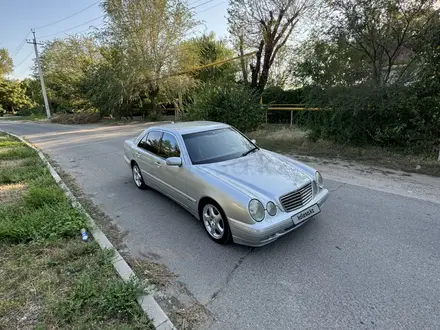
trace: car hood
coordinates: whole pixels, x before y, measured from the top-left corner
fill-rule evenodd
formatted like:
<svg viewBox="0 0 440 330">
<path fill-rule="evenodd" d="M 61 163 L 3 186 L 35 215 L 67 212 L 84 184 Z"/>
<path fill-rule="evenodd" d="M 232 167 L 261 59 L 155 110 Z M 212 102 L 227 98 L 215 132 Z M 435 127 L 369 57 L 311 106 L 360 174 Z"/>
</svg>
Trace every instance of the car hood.
<svg viewBox="0 0 440 330">
<path fill-rule="evenodd" d="M 217 163 L 198 165 L 199 168 L 247 193 L 251 197 L 262 199 L 277 201 L 280 196 L 293 191 L 312 181 L 311 177 L 302 169 L 294 164 L 294 162 L 280 155 L 260 149 L 246 156 L 227 161 Z"/>
</svg>

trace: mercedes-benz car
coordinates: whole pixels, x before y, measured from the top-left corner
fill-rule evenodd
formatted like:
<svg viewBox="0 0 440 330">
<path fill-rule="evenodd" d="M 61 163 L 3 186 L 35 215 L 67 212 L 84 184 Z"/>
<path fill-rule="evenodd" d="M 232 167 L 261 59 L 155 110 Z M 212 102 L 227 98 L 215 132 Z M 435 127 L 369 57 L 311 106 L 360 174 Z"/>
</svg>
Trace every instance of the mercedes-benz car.
<svg viewBox="0 0 440 330">
<path fill-rule="evenodd" d="M 256 247 L 265 245 L 298 228 L 319 213 L 329 194 L 328 190 L 324 188 L 323 178 L 318 171 L 294 159 L 260 148 L 255 140 L 251 140 L 236 129 L 226 124 L 213 122 L 198 121 L 165 124 L 147 128 L 138 136 L 124 142 L 125 160 L 132 172 L 134 183 L 139 189 L 152 188 L 169 197 L 202 221 L 204 229 L 215 242 L 224 244 L 230 242 Z"/>
</svg>

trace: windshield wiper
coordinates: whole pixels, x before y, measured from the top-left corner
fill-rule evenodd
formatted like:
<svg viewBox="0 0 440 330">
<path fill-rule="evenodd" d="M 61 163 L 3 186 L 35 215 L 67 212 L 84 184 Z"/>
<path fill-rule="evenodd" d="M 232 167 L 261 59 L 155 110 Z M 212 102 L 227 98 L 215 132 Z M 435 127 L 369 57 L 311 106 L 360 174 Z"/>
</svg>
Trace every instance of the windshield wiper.
<svg viewBox="0 0 440 330">
<path fill-rule="evenodd" d="M 253 152 L 259 149 L 258 147 L 253 147 L 253 148 L 243 153 L 241 156 L 244 157 Z"/>
</svg>

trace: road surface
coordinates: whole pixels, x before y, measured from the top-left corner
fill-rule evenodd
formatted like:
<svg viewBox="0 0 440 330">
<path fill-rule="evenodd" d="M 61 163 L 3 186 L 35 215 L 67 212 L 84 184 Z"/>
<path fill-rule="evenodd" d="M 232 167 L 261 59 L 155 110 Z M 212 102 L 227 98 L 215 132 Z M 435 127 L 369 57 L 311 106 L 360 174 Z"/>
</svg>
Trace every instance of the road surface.
<svg viewBox="0 0 440 330">
<path fill-rule="evenodd" d="M 134 255 L 148 258 L 163 263 L 178 275 L 180 280 L 197 300 L 211 311 L 215 320 L 208 327 L 213 330 L 244 329 L 440 329 L 440 193 L 424 201 L 423 190 L 414 198 L 351 184 L 341 181 L 325 181 L 331 194 L 321 214 L 292 234 L 285 236 L 271 245 L 256 249 L 235 245 L 221 246 L 212 242 L 205 233 L 202 225 L 176 204 L 152 190 L 140 191 L 132 184 L 131 174 L 123 159 L 123 140 L 138 134 L 145 125 L 106 127 L 90 125 L 61 125 L 41 123 L 0 122 L 0 129 L 24 136 L 47 153 L 74 177 L 83 190 L 126 233 L 125 242 Z M 438 185 L 439 179 L 431 179 Z"/>
</svg>

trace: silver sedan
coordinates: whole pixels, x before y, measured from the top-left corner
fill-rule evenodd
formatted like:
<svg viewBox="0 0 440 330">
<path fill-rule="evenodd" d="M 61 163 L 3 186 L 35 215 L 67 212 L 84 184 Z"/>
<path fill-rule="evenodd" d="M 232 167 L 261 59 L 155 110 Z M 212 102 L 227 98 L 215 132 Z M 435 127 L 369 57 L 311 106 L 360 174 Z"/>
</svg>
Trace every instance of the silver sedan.
<svg viewBox="0 0 440 330">
<path fill-rule="evenodd" d="M 134 182 L 139 189 L 150 187 L 159 191 L 181 205 L 202 222 L 207 233 L 217 243 L 233 242 L 255 247 L 265 245 L 294 230 L 319 213 L 330 192 L 323 187 L 323 179 L 319 172 L 298 161 L 258 147 L 256 143 L 229 125 L 212 122 L 182 122 L 162 125 L 148 128 L 137 137 L 124 142 L 125 160 L 132 171 Z"/>
</svg>

